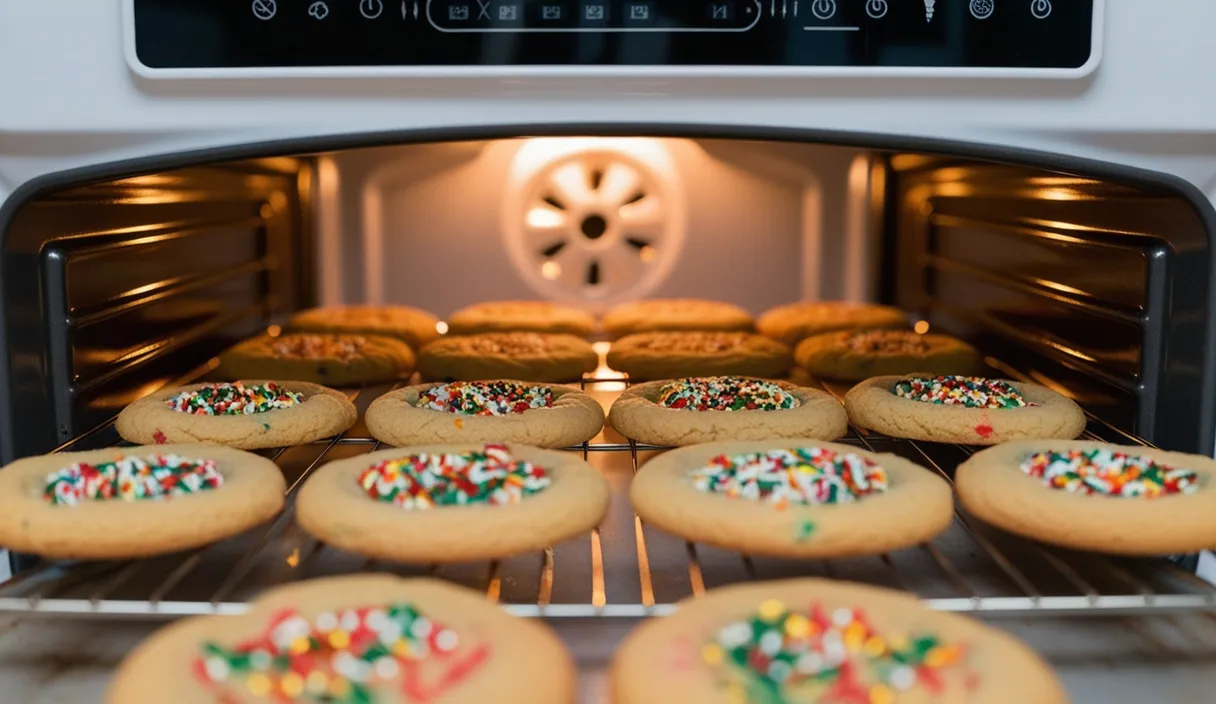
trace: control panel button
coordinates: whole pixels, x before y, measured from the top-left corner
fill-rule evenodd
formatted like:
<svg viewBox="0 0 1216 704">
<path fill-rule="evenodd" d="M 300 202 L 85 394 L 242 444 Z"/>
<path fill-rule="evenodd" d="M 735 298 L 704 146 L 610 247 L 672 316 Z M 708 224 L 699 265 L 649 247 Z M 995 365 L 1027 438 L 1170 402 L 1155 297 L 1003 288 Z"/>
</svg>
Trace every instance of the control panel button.
<svg viewBox="0 0 1216 704">
<path fill-rule="evenodd" d="M 597 23 L 606 21 L 609 15 L 606 3 L 591 3 L 583 6 L 582 19 L 587 22 Z"/>
<path fill-rule="evenodd" d="M 995 9 L 995 0 L 971 0 L 969 7 L 972 16 L 979 20 L 983 20 L 989 18 L 993 13 Z"/>
<path fill-rule="evenodd" d="M 252 10 L 255 17 L 261 20 L 271 20 L 277 15 L 277 4 L 276 0 L 254 0 L 252 4 Z"/>
<path fill-rule="evenodd" d="M 1050 0 L 1032 0 L 1031 5 L 1031 14 L 1037 19 L 1045 19 L 1050 16 L 1053 8 Z"/>
<path fill-rule="evenodd" d="M 886 15 L 889 9 L 889 5 L 888 0 L 868 0 L 866 4 L 866 12 L 868 16 L 874 19 L 880 19 Z"/>
<path fill-rule="evenodd" d="M 327 3 L 322 1 L 312 3 L 308 10 L 309 16 L 317 20 L 325 20 L 329 15 L 329 8 Z"/>
<path fill-rule="evenodd" d="M 361 0 L 359 6 L 362 16 L 367 19 L 376 19 L 383 13 L 384 9 L 383 0 Z"/>
<path fill-rule="evenodd" d="M 836 0 L 813 0 L 811 7 L 812 13 L 815 17 L 821 20 L 827 20 L 833 17 L 836 12 Z"/>
</svg>

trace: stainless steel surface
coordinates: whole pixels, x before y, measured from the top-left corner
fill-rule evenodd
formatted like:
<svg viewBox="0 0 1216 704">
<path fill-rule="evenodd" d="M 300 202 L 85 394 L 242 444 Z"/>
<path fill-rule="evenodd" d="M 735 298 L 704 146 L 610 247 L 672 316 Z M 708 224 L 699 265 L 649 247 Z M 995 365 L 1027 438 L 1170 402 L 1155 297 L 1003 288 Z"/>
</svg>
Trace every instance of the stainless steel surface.
<svg viewBox="0 0 1216 704">
<path fill-rule="evenodd" d="M 1158 614 L 1216 611 L 1216 588 L 1165 560 L 1120 560 L 1054 549 L 1017 539 L 979 524 L 960 511 L 950 529 L 940 538 L 915 548 L 870 558 L 823 561 L 794 561 L 754 558 L 686 542 L 645 526 L 633 513 L 626 495 L 631 476 L 662 448 L 634 445 L 609 429 L 587 444 L 566 450 L 580 453 L 609 480 L 615 496 L 607 519 L 590 535 L 541 552 L 482 564 L 404 565 L 373 562 L 317 542 L 301 531 L 292 521 L 295 493 L 312 471 L 329 460 L 366 453 L 380 447 L 360 424 L 344 435 L 326 441 L 265 452 L 282 466 L 289 483 L 288 508 L 273 522 L 237 538 L 183 554 L 130 562 L 46 563 L 0 585 L 0 612 L 62 617 L 165 620 L 189 615 L 242 613 L 255 595 L 274 585 L 306 578 L 373 571 L 409 575 L 433 575 L 480 590 L 512 614 L 563 621 L 585 619 L 636 619 L 669 613 L 676 601 L 734 581 L 815 575 L 860 581 L 911 591 L 937 610 L 1020 617 Z M 908 442 L 852 430 L 844 441 L 871 450 L 901 454 L 951 479 L 954 467 L 974 450 L 969 447 Z M 585 389 L 607 405 L 626 386 L 621 378 L 586 378 Z M 107 446 L 118 439 L 108 423 L 61 449 Z M 1087 436 L 1124 442 L 1135 439 L 1094 419 Z M 362 409 L 384 389 L 367 389 L 350 395 Z"/>
</svg>

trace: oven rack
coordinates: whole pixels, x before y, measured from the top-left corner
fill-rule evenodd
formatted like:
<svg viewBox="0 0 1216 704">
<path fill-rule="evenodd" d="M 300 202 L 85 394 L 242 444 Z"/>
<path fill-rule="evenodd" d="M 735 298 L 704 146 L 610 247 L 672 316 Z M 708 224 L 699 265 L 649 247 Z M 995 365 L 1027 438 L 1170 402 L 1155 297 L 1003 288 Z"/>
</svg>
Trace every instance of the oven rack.
<svg viewBox="0 0 1216 704">
<path fill-rule="evenodd" d="M 614 493 L 609 515 L 590 535 L 529 555 L 497 561 L 463 564 L 401 565 L 368 560 L 325 545 L 304 534 L 293 522 L 295 493 L 311 473 L 329 460 L 370 452 L 381 447 L 360 423 L 345 434 L 325 441 L 263 452 L 282 466 L 289 483 L 287 507 L 277 519 L 240 537 L 181 554 L 133 561 L 101 562 L 43 562 L 0 584 L 0 612 L 62 617 L 165 620 L 194 615 L 243 613 L 254 596 L 270 587 L 301 579 L 362 572 L 439 577 L 485 592 L 487 598 L 517 616 L 557 619 L 611 618 L 632 619 L 669 614 L 681 598 L 700 596 L 713 587 L 747 580 L 816 576 L 858 581 L 910 591 L 932 609 L 998 616 L 1056 616 L 1216 612 L 1216 587 L 1165 559 L 1117 559 L 1056 549 L 1010 536 L 979 523 L 958 508 L 950 530 L 927 544 L 870 558 L 787 561 L 741 555 L 683 541 L 645 526 L 627 503 L 628 480 L 650 456 L 665 449 L 627 441 L 609 428 L 586 444 L 564 450 L 580 454 L 605 474 Z M 852 428 L 842 442 L 871 450 L 900 454 L 952 480 L 953 468 L 977 448 L 900 440 Z M 121 445 L 111 421 L 69 442 L 61 451 Z M 582 387 L 607 402 L 629 383 L 618 376 L 584 377 Z M 1116 442 L 1148 444 L 1092 416 L 1085 437 Z M 361 411 L 389 386 L 348 392 Z M 839 397 L 846 389 L 819 384 Z"/>
</svg>

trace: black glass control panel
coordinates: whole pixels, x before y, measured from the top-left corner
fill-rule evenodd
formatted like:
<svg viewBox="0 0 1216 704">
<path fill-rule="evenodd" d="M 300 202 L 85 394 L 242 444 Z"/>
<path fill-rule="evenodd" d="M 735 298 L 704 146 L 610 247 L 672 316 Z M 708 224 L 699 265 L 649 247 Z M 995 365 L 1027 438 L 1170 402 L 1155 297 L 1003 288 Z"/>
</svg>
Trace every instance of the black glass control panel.
<svg viewBox="0 0 1216 704">
<path fill-rule="evenodd" d="M 133 0 L 135 50 L 140 62 L 151 69 L 402 66 L 697 66 L 1075 69 L 1087 64 L 1093 51 L 1093 0 L 211 0 Z"/>
</svg>

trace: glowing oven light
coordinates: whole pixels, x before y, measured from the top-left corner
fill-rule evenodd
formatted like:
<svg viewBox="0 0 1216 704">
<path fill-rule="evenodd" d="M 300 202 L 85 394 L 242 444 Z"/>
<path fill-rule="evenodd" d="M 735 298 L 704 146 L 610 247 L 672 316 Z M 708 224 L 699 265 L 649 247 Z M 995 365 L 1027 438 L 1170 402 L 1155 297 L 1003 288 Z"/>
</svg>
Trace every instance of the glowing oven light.
<svg viewBox="0 0 1216 704">
<path fill-rule="evenodd" d="M 643 246 L 639 252 L 639 256 L 642 262 L 647 263 L 654 261 L 658 254 L 657 250 L 650 246 Z"/>
<path fill-rule="evenodd" d="M 544 263 L 541 268 L 541 273 L 544 278 L 548 280 L 555 280 L 561 276 L 561 265 L 554 261 L 550 260 Z"/>
<path fill-rule="evenodd" d="M 925 334 L 929 331 L 930 327 L 930 323 L 924 320 L 920 320 L 914 324 L 914 331 L 918 334 Z"/>
<path fill-rule="evenodd" d="M 436 330 L 438 334 L 443 335 L 448 334 L 449 327 L 447 323 L 443 321 L 436 322 Z"/>
</svg>

